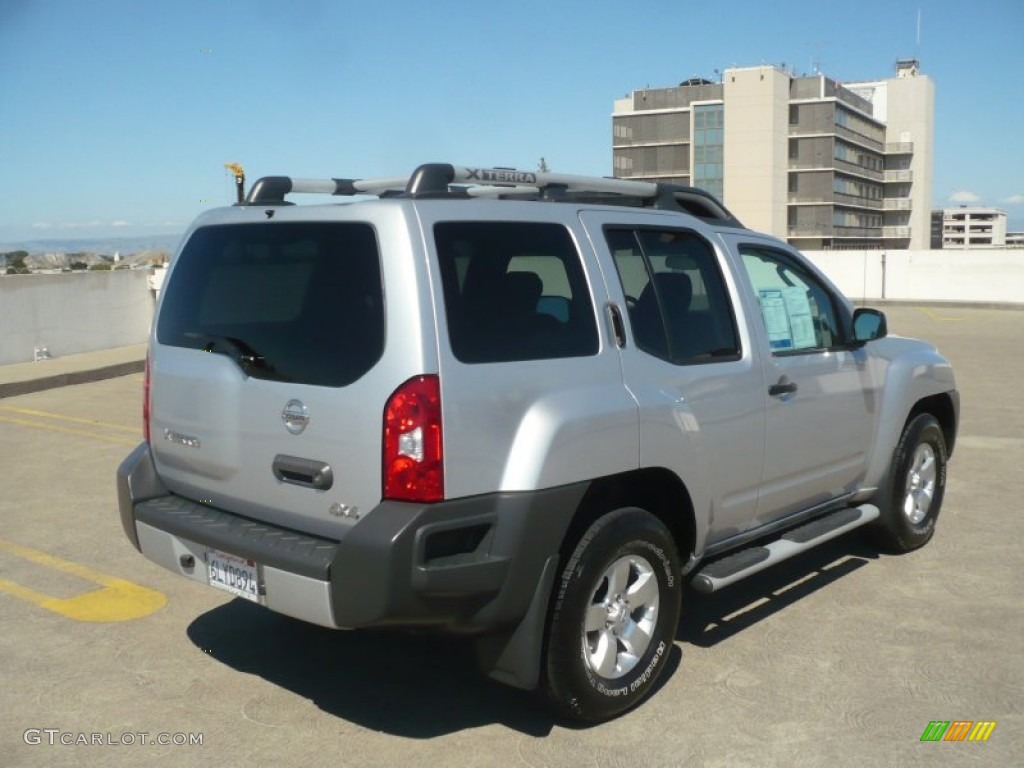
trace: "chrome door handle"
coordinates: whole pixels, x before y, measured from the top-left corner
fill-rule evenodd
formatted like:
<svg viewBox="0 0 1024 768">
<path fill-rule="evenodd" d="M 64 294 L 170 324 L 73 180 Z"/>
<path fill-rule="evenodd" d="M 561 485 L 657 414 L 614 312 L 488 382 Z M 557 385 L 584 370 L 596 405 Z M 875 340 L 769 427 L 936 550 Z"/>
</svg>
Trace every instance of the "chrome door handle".
<svg viewBox="0 0 1024 768">
<path fill-rule="evenodd" d="M 625 348 L 626 342 L 625 331 L 621 312 L 618 307 L 613 303 L 609 302 L 606 306 L 610 327 L 616 346 L 620 349 Z"/>
</svg>

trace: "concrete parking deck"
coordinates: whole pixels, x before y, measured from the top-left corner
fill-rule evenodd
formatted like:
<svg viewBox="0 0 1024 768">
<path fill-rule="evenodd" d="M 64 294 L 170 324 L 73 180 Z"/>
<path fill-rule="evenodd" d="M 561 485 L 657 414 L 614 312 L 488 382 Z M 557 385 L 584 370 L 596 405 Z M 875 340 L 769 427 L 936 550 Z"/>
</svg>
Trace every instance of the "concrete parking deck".
<svg viewBox="0 0 1024 768">
<path fill-rule="evenodd" d="M 902 556 L 879 555 L 856 532 L 713 596 L 686 593 L 678 642 L 660 690 L 640 708 L 607 724 L 581 729 L 554 722 L 532 697 L 478 677 L 467 645 L 457 639 L 392 634 L 334 632 L 300 623 L 171 575 L 136 553 L 120 529 L 113 482 L 115 467 L 140 439 L 141 378 L 138 374 L 0 399 L 0 654 L 4 684 L 0 690 L 0 766 L 134 766 L 155 760 L 185 766 L 717 766 L 1024 766 L 1024 523 L 1019 492 L 1024 483 L 1024 402 L 1017 392 L 1024 377 L 1024 312 L 977 309 L 889 307 L 890 331 L 929 338 L 955 362 L 962 396 L 962 422 L 936 538 L 921 551 Z M 995 721 L 987 742 L 921 742 L 932 721 Z M 0 368 L 0 386 L 13 380 Z"/>
<path fill-rule="evenodd" d="M 9 397 L 64 386 L 103 380 L 142 371 L 146 355 L 146 344 L 139 344 L 114 349 L 78 354 L 44 360 L 0 366 L 0 398 Z"/>
</svg>

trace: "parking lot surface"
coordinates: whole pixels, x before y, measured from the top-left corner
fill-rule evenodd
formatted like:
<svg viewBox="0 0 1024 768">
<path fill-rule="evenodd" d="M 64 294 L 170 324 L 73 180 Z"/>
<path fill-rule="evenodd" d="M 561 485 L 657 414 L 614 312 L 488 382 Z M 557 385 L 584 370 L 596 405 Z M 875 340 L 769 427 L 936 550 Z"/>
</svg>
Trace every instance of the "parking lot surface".
<svg viewBox="0 0 1024 768">
<path fill-rule="evenodd" d="M 181 766 L 785 766 L 1024 766 L 1024 517 L 1019 492 L 1024 483 L 1023 311 L 888 306 L 890 331 L 930 339 L 953 361 L 959 377 L 963 416 L 936 538 L 926 548 L 904 556 L 880 555 L 856 532 L 710 597 L 687 591 L 678 637 L 661 690 L 639 708 L 610 723 L 582 729 L 555 722 L 532 696 L 489 682 L 476 673 L 469 645 L 445 637 L 334 631 L 303 624 L 167 573 L 135 552 L 120 529 L 114 486 L 114 468 L 140 439 L 141 374 L 0 399 L 0 660 L 0 766 L 135 766 L 156 760 Z M 986 742 L 922 742 L 931 721 L 995 721 Z"/>
</svg>

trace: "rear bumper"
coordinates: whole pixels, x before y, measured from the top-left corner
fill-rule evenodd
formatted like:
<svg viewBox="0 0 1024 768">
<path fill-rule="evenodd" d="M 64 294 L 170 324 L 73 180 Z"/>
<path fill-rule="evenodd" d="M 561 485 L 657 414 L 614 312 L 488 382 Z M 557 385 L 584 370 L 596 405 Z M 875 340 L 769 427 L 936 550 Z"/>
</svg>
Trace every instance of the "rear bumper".
<svg viewBox="0 0 1024 768">
<path fill-rule="evenodd" d="M 273 526 L 168 493 L 156 473 L 147 446 L 142 444 L 122 463 L 117 473 L 120 512 L 126 535 L 147 558 L 180 575 L 206 584 L 205 556 L 208 546 L 259 562 L 261 574 L 261 603 L 278 612 L 328 627 L 353 628 L 374 626 L 431 627 L 457 632 L 477 633 L 516 625 L 526 614 L 548 559 L 556 556 L 573 514 L 586 490 L 586 483 L 533 492 L 491 494 L 431 504 L 383 502 L 355 523 L 339 541 Z"/>
</svg>

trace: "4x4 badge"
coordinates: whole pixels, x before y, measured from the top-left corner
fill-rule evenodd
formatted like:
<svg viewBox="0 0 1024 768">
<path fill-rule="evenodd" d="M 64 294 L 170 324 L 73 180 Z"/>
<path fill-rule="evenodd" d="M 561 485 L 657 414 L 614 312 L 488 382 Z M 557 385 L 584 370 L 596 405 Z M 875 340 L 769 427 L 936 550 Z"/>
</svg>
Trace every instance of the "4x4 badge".
<svg viewBox="0 0 1024 768">
<path fill-rule="evenodd" d="M 303 432 L 310 421 L 308 409 L 302 401 L 295 399 L 291 399 L 285 406 L 282 412 L 281 417 L 287 430 L 292 434 L 297 435 Z"/>
</svg>

